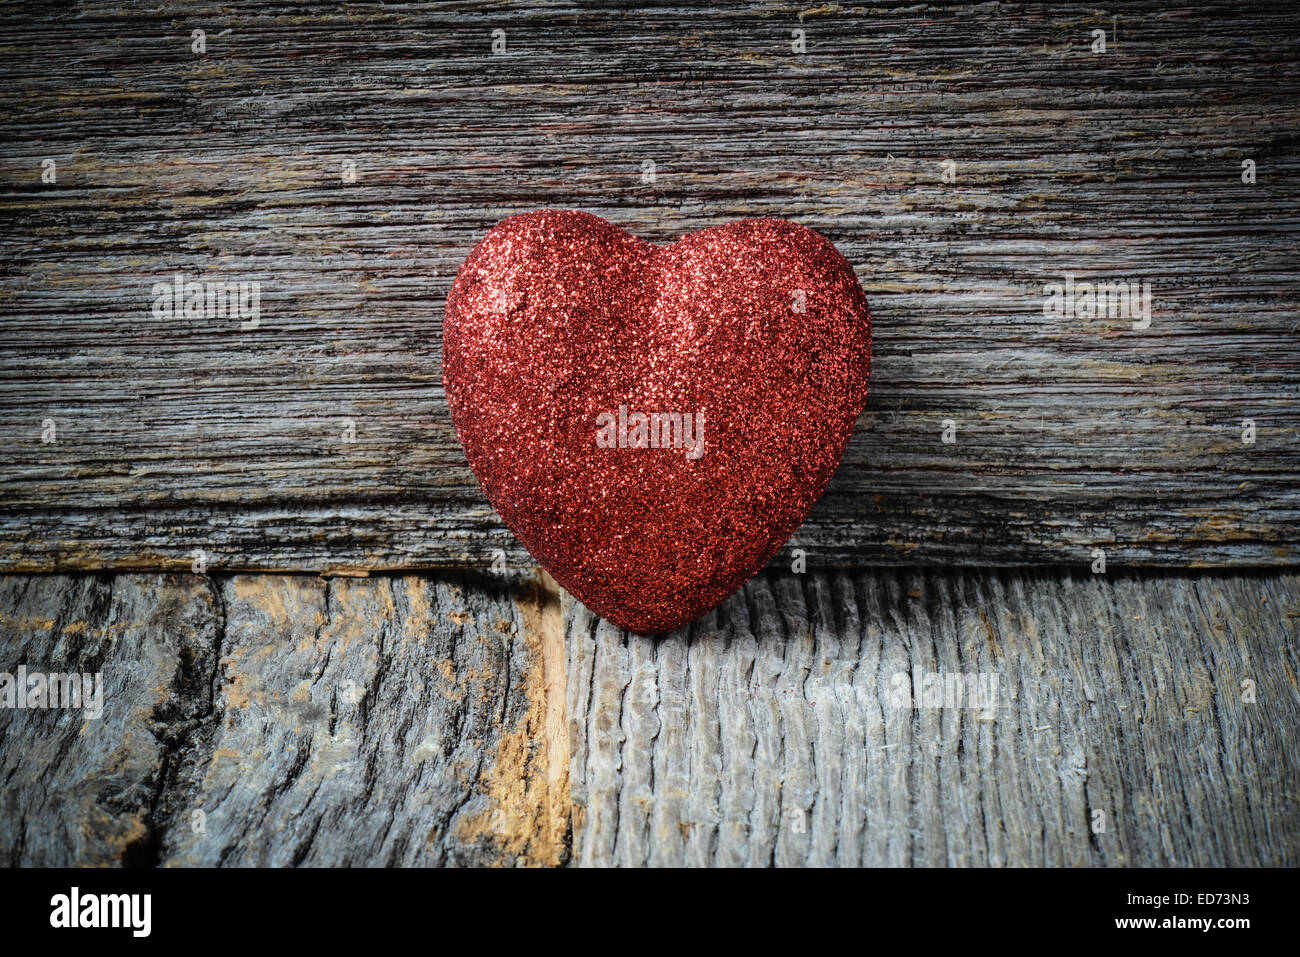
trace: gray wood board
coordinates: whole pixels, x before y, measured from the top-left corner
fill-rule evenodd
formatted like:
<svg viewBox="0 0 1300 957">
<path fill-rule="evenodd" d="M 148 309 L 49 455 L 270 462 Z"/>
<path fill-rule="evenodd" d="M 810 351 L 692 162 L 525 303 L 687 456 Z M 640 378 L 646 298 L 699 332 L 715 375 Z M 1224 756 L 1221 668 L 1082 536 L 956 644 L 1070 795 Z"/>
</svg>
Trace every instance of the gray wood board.
<svg viewBox="0 0 1300 957">
<path fill-rule="evenodd" d="M 69 708 L 0 711 L 0 861 L 7 866 L 290 865 L 555 865 L 567 856 L 568 794 L 552 788 L 544 725 L 537 590 L 442 578 L 324 579 L 300 576 L 126 575 L 0 576 L 0 672 L 101 672 L 104 684 L 102 717 Z"/>
<path fill-rule="evenodd" d="M 1300 576 L 1074 577 L 1031 572 L 885 570 L 801 576 L 762 575 L 708 617 L 662 640 L 629 635 L 574 607 L 567 629 L 574 860 L 578 865 L 1295 866 L 1300 860 L 1300 694 L 1297 689 Z M 958 698 L 951 678 L 983 675 Z"/>
<path fill-rule="evenodd" d="M 9 865 L 706 864 L 1295 864 L 1300 854 L 1300 694 L 1296 687 L 1300 576 L 1074 577 L 1031 572 L 880 572 L 761 577 L 694 627 L 656 641 L 609 628 L 569 601 L 562 624 L 557 604 L 526 580 L 454 575 L 325 580 L 307 576 L 12 575 L 0 577 L 0 671 L 100 671 L 105 679 L 104 715 L 96 721 L 69 709 L 0 711 L 0 860 Z M 981 701 L 931 700 L 926 674 L 997 674 L 994 696 Z"/>
<path fill-rule="evenodd" d="M 1116 18 L 1085 6 L 859 7 L 778 5 L 729 10 L 387 5 L 317 8 L 83 3 L 0 12 L 0 561 L 8 570 L 181 568 L 199 548 L 218 569 L 423 568 L 527 559 L 486 503 L 455 441 L 439 380 L 442 302 L 458 264 L 485 232 L 505 215 L 542 207 L 585 208 L 659 243 L 738 217 L 787 216 L 825 233 L 855 266 L 873 307 L 876 343 L 871 398 L 837 476 L 795 541 L 819 564 L 1088 562 L 1096 545 L 1117 565 L 1292 565 L 1300 554 L 1300 429 L 1296 250 L 1300 227 L 1300 20 L 1289 2 L 1177 9 L 1129 3 Z M 261 283 L 259 324 L 152 316 L 152 284 L 180 272 L 194 279 Z M 1083 280 L 1150 280 L 1154 317 L 1145 331 L 1120 318 L 1047 318 L 1043 287 L 1069 273 Z M 205 29 L 206 52 L 192 53 L 192 30 Z M 1257 183 L 1242 183 L 1244 159 L 1256 162 Z M 491 53 L 494 29 L 505 30 L 505 53 Z M 804 30 L 807 53 L 792 52 L 793 30 Z M 1106 53 L 1091 51 L 1096 29 L 1107 33 Z M 1243 419 L 1255 421 L 1255 443 L 1242 442 Z"/>
</svg>

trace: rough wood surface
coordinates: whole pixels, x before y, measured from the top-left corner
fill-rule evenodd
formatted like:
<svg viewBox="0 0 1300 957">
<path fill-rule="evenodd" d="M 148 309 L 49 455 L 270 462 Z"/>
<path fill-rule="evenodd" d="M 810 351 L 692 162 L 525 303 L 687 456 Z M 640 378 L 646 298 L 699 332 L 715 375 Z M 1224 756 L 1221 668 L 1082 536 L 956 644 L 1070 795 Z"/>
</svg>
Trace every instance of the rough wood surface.
<svg viewBox="0 0 1300 957">
<path fill-rule="evenodd" d="M 625 634 L 575 607 L 568 628 L 575 864 L 583 865 L 1296 865 L 1300 860 L 1300 693 L 1297 689 L 1300 576 L 1163 578 L 1075 577 L 1036 573 L 887 571 L 759 577 L 715 613 L 661 641 Z M 997 675 L 996 693 L 958 699 L 925 675 Z"/>
<path fill-rule="evenodd" d="M 441 307 L 455 267 L 500 217 L 538 207 L 586 208 L 657 242 L 741 216 L 788 216 L 828 235 L 857 268 L 876 317 L 872 397 L 832 487 L 795 540 L 817 564 L 1086 562 L 1099 544 L 1114 564 L 1291 564 L 1300 556 L 1300 373 L 1295 352 L 1300 189 L 1300 23 L 1290 2 L 1181 8 L 1128 3 L 1117 17 L 1085 6 L 859 7 L 776 5 L 721 10 L 381 5 L 306 7 L 78 2 L 0 10 L 0 204 L 0 562 L 10 570 L 186 567 L 201 549 L 214 569 L 410 568 L 527 560 L 483 500 L 451 431 L 439 380 Z M 1119 319 L 1045 318 L 1042 287 L 1063 277 L 1150 280 L 1155 312 L 1145 331 Z M 152 316 L 152 284 L 180 271 L 192 279 L 261 283 L 259 324 Z M 1242 419 L 1255 420 L 1256 442 L 1242 443 Z M 1241 182 L 1245 159 L 1256 162 L 1257 183 Z"/>
<path fill-rule="evenodd" d="M 545 734 L 547 698 L 539 628 L 551 605 L 537 588 L 454 578 L 390 577 L 333 580 L 299 576 L 74 576 L 0 577 L 0 670 L 102 672 L 105 685 L 103 716 L 96 721 L 70 709 L 0 711 L 0 861 L 5 865 L 555 865 L 568 856 L 567 762 L 553 768 Z"/>
<path fill-rule="evenodd" d="M 1295 865 L 1300 858 L 1300 696 L 1296 682 L 1300 576 L 1075 577 L 1036 572 L 884 572 L 762 576 L 698 625 L 655 642 L 612 629 L 524 580 L 441 575 L 328 580 L 304 576 L 11 575 L 0 578 L 0 669 L 102 671 L 105 713 L 97 722 L 71 711 L 0 710 L 0 861 L 8 865 L 720 864 Z M 982 701 L 933 698 L 932 674 L 997 675 Z"/>
</svg>

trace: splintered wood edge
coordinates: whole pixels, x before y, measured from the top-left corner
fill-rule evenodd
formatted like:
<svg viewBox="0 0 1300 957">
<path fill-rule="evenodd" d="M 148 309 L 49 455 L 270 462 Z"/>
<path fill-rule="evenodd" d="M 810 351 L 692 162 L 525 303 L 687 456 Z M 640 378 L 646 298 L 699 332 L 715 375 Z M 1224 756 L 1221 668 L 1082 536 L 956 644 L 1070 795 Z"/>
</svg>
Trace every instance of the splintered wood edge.
<svg viewBox="0 0 1300 957">
<path fill-rule="evenodd" d="M 508 825 L 505 840 L 492 834 L 507 852 L 516 854 L 516 863 L 528 866 L 561 866 L 569 861 L 571 848 L 572 812 L 569 791 L 570 748 L 566 708 L 567 653 L 561 588 L 545 571 L 537 569 L 531 577 L 523 580 L 513 599 L 523 628 L 530 673 L 525 677 L 528 712 L 514 732 L 504 736 L 492 774 L 500 780 L 489 787 Z M 491 834 L 492 829 L 484 822 L 483 833 Z"/>
<path fill-rule="evenodd" d="M 567 692 L 567 659 L 564 594 L 557 582 L 545 570 L 539 569 L 538 580 L 540 591 L 537 627 L 541 637 L 541 661 L 545 693 L 545 716 L 544 731 L 547 760 L 547 775 L 552 821 L 563 822 L 562 837 L 566 844 L 566 857 L 572 832 L 569 769 L 571 754 L 566 706 Z"/>
</svg>

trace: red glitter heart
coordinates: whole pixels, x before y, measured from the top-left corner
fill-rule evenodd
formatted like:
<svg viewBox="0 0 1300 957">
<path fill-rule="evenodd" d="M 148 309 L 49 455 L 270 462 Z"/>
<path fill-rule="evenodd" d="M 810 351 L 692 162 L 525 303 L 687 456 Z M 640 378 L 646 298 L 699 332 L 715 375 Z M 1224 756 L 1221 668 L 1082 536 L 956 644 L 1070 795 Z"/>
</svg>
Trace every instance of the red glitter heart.
<svg viewBox="0 0 1300 957">
<path fill-rule="evenodd" d="M 544 211 L 507 218 L 487 235 L 461 266 L 447 301 L 444 334 L 444 382 L 454 423 L 469 463 L 493 506 L 526 547 L 563 587 L 601 617 L 636 632 L 658 632 L 676 629 L 714 606 L 765 565 L 803 520 L 833 474 L 866 398 L 870 359 L 870 317 L 866 298 L 848 262 L 818 233 L 784 220 L 750 219 L 692 233 L 667 248 L 644 242 L 598 217 L 575 211 Z"/>
</svg>

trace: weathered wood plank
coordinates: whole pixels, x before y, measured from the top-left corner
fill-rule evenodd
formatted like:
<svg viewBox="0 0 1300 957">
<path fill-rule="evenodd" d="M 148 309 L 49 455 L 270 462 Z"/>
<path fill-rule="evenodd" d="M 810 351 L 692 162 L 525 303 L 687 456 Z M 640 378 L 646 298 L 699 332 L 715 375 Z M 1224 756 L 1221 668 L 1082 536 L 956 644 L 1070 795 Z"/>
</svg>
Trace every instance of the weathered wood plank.
<svg viewBox="0 0 1300 957">
<path fill-rule="evenodd" d="M 1082 577 L 1044 573 L 867 571 L 803 576 L 763 575 L 696 625 L 660 640 L 628 635 L 574 606 L 567 630 L 576 865 L 1093 865 L 1152 866 L 1295 865 L 1300 859 L 1300 707 L 1296 634 L 1300 621 L 1300 576 Z M 948 697 L 939 675 L 983 675 L 982 697 Z"/>
<path fill-rule="evenodd" d="M 568 602 L 567 682 L 557 661 L 559 607 L 531 585 L 460 576 L 325 580 L 302 576 L 17 575 L 0 578 L 0 669 L 101 671 L 106 683 L 103 718 L 90 721 L 70 710 L 0 710 L 0 858 L 8 864 L 554 864 L 566 861 L 571 814 L 575 864 L 963 864 L 1294 864 L 1300 852 L 1300 693 L 1296 689 L 1300 576 L 1070 577 L 1047 572 L 875 572 L 762 577 L 696 626 L 658 641 L 615 631 Z M 931 701 L 925 674 L 985 674 L 984 701 Z"/>
<path fill-rule="evenodd" d="M 547 605 L 536 588 L 462 579 L 414 577 L 333 580 L 299 576 L 92 576 L 0 577 L 0 671 L 101 671 L 106 685 L 101 719 L 83 719 L 72 710 L 0 710 L 0 859 L 9 865 L 555 865 L 566 859 L 568 816 L 566 760 L 553 767 L 545 735 L 547 699 L 541 627 Z"/>
<path fill-rule="evenodd" d="M 154 858 L 155 812 L 162 782 L 188 733 L 211 713 L 211 684 L 220 632 L 218 602 L 203 578 L 80 576 L 0 576 L 0 672 L 15 676 L 20 665 L 36 673 L 71 672 L 102 675 L 102 716 L 94 720 L 78 709 L 0 710 L 0 860 L 7 866 L 142 864 Z"/>
<path fill-rule="evenodd" d="M 658 242 L 739 216 L 789 216 L 828 235 L 856 267 L 874 308 L 876 353 L 871 398 L 839 474 L 796 540 L 821 564 L 1088 562 L 1096 545 L 1116 564 L 1292 565 L 1300 555 L 1300 373 L 1295 352 L 1300 190 L 1300 23 L 1288 3 L 1168 10 L 1160 3 L 1127 4 L 1117 20 L 1086 7 L 783 7 L 705 11 L 389 5 L 305 10 L 177 3 L 155 8 L 86 2 L 49 9 L 0 11 L 0 197 L 6 221 L 0 277 L 0 564 L 11 570 L 184 567 L 201 548 L 215 569 L 419 568 L 525 558 L 483 500 L 451 432 L 439 380 L 441 306 L 456 265 L 490 226 L 506 214 L 544 206 L 585 208 Z M 180 271 L 194 278 L 262 283 L 259 324 L 152 316 L 152 283 Z M 1118 319 L 1044 317 L 1043 286 L 1063 277 L 1150 280 L 1155 308 L 1147 330 Z M 1108 30 L 1108 52 L 1091 52 L 1092 29 Z M 206 53 L 191 52 L 191 30 L 206 29 Z M 492 30 L 506 30 L 506 53 L 492 55 Z M 792 53 L 792 29 L 805 30 L 806 54 Z M 1257 183 L 1242 183 L 1242 160 L 1257 163 Z M 1255 443 L 1241 442 L 1243 418 L 1256 422 Z M 57 163 L 57 181 L 41 182 L 45 159 Z M 945 419 L 956 425 L 954 444 L 940 441 Z"/>
</svg>

